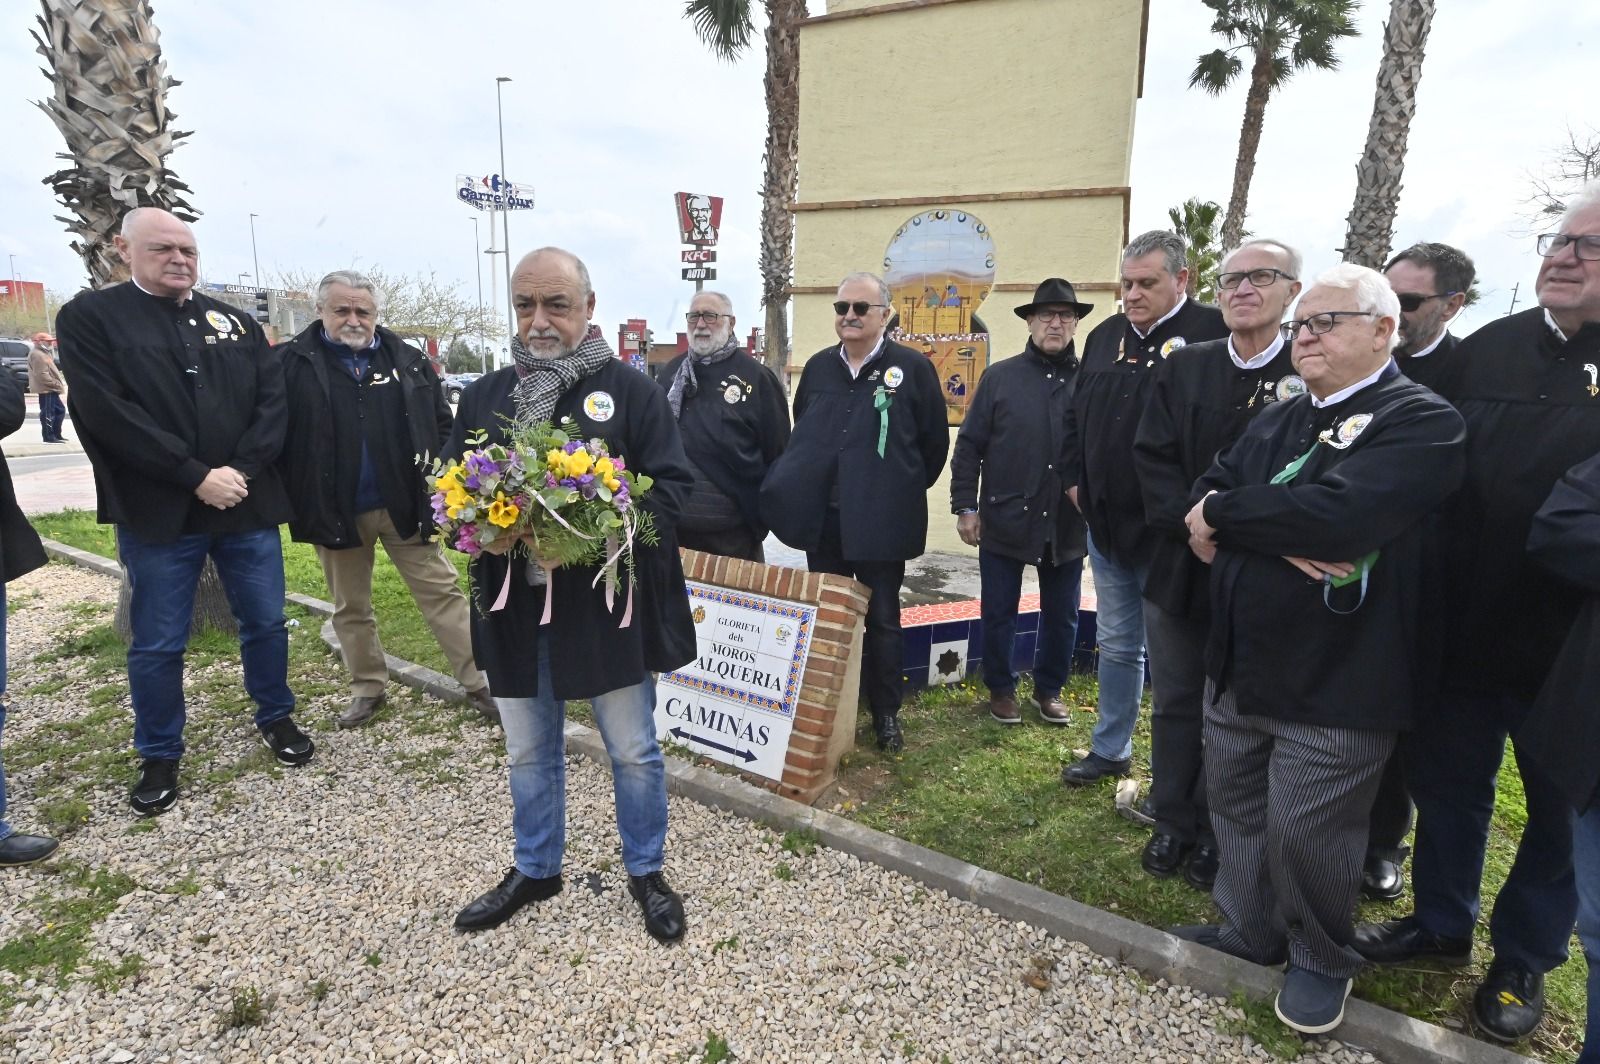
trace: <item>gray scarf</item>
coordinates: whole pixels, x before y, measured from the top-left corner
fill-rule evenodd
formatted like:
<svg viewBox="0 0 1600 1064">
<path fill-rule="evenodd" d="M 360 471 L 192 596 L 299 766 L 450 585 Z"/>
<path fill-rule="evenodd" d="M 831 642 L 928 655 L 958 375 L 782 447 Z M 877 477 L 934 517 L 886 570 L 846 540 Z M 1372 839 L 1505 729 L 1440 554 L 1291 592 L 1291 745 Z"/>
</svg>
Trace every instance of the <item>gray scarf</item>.
<svg viewBox="0 0 1600 1064">
<path fill-rule="evenodd" d="M 675 419 L 680 417 L 683 398 L 694 396 L 699 388 L 695 368 L 696 364 L 704 366 L 720 361 L 743 347 L 737 339 L 731 335 L 729 340 L 721 347 L 705 355 L 696 354 L 691 350 L 681 363 L 669 388 L 668 399 Z"/>
<path fill-rule="evenodd" d="M 530 353 L 516 335 L 511 338 L 511 353 L 518 368 L 519 379 L 512 391 L 517 413 L 517 424 L 522 427 L 550 420 L 558 398 L 579 381 L 593 373 L 615 357 L 612 350 L 596 330 L 592 330 L 573 352 L 550 358 L 543 358 Z"/>
</svg>

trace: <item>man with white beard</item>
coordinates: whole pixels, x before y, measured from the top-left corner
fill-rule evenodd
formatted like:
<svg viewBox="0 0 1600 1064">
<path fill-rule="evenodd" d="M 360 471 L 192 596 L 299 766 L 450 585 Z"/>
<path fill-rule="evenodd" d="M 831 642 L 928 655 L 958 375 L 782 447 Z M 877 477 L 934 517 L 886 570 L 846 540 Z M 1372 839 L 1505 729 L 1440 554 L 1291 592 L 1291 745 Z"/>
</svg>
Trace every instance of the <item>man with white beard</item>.
<svg viewBox="0 0 1600 1064">
<path fill-rule="evenodd" d="M 722 293 L 707 290 L 696 293 L 687 312 L 688 351 L 669 364 L 661 377 L 694 473 L 694 487 L 678 525 L 679 543 L 685 548 L 760 562 L 764 560 L 762 546 L 767 530 L 759 514 L 758 495 L 769 465 L 782 453 L 791 432 L 787 401 L 777 378 L 766 366 L 743 351 L 735 335 L 735 317 L 730 299 Z"/>
</svg>

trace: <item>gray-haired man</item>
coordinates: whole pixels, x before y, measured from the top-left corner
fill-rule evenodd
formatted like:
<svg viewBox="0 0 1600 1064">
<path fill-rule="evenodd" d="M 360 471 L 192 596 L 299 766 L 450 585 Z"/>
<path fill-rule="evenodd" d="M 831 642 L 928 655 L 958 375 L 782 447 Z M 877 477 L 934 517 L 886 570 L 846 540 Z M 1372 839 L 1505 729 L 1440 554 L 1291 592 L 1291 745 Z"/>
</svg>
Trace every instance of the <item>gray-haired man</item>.
<svg viewBox="0 0 1600 1064">
<path fill-rule="evenodd" d="M 381 541 L 473 704 L 486 719 L 499 720 L 484 674 L 476 666 L 471 648 L 468 606 L 455 569 L 433 540 L 427 488 L 416 456 L 435 457 L 450 434 L 453 422 L 438 379 L 424 354 L 378 324 L 383 298 L 370 279 L 351 271 L 336 271 L 322 279 L 316 293 L 317 320 L 280 348 L 288 394 L 288 429 L 280 463 L 295 513 L 289 527 L 294 540 L 314 544 L 335 604 L 333 623 L 352 682 L 352 700 L 338 722 L 343 729 L 364 724 L 384 702 L 387 671 L 372 604 L 374 546 Z"/>
</svg>

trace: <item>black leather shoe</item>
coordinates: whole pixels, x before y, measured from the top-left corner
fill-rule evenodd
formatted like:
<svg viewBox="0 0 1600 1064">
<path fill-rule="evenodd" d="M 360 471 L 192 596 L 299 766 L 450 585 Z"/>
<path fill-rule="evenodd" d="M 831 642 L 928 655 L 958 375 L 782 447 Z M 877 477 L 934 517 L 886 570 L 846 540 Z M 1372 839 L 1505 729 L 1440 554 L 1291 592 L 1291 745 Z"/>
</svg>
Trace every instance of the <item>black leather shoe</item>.
<svg viewBox="0 0 1600 1064">
<path fill-rule="evenodd" d="M 1462 967 L 1471 962 L 1471 938 L 1452 938 L 1437 935 L 1423 928 L 1414 915 L 1391 921 L 1360 924 L 1355 930 L 1352 945 L 1369 962 L 1389 965 L 1406 963 L 1416 960 L 1426 960 L 1452 967 Z"/>
<path fill-rule="evenodd" d="M 904 739 L 896 713 L 874 717 L 874 729 L 879 750 L 893 754 L 901 753 L 904 748 Z"/>
<path fill-rule="evenodd" d="M 1379 901 L 1394 901 L 1403 894 L 1404 880 L 1401 864 L 1380 854 L 1369 853 L 1365 858 L 1361 892 L 1367 898 Z"/>
<path fill-rule="evenodd" d="M 560 876 L 537 878 L 528 877 L 513 867 L 496 887 L 478 897 L 459 913 L 454 922 L 456 930 L 471 931 L 490 929 L 503 923 L 524 906 L 532 902 L 547 899 L 560 893 L 564 883 Z"/>
<path fill-rule="evenodd" d="M 1189 851 L 1189 845 L 1178 840 L 1175 836 L 1158 831 L 1154 833 L 1143 849 L 1141 857 L 1141 864 L 1145 871 L 1157 878 L 1163 879 L 1172 876 L 1183 863 Z"/>
<path fill-rule="evenodd" d="M 59 844 L 56 839 L 45 837 L 14 833 L 0 841 L 0 867 L 12 867 L 32 864 L 45 859 L 55 852 Z"/>
<path fill-rule="evenodd" d="M 143 815 L 156 815 L 169 809 L 177 800 L 179 759 L 145 758 L 141 764 L 139 777 L 130 794 L 130 804 L 135 811 Z"/>
<path fill-rule="evenodd" d="M 1062 783 L 1072 786 L 1083 786 L 1092 784 L 1106 778 L 1127 776 L 1131 769 L 1131 760 L 1114 760 L 1105 758 L 1091 752 L 1082 759 L 1064 768 L 1062 775 Z"/>
<path fill-rule="evenodd" d="M 1185 868 L 1184 875 L 1185 881 L 1197 889 L 1208 892 L 1213 888 L 1216 879 L 1219 863 L 1219 854 L 1214 840 L 1204 840 L 1196 845 Z"/>
<path fill-rule="evenodd" d="M 1492 1039 L 1504 1043 L 1517 1042 L 1531 1035 L 1541 1022 L 1544 1009 L 1544 977 L 1513 963 L 1495 961 L 1492 965 L 1473 998 L 1473 1019 L 1478 1028 Z"/>
<path fill-rule="evenodd" d="M 659 871 L 639 876 L 629 876 L 629 892 L 641 906 L 647 929 L 652 936 L 663 943 L 675 942 L 683 936 L 686 927 L 682 898 L 671 889 Z"/>
</svg>

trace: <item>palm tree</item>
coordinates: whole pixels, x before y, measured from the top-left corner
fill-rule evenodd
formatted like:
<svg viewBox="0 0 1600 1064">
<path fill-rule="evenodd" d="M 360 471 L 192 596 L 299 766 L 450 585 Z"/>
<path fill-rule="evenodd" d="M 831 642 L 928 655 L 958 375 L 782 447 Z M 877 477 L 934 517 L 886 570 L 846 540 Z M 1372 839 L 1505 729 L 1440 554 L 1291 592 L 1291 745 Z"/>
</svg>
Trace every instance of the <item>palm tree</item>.
<svg viewBox="0 0 1600 1064">
<path fill-rule="evenodd" d="M 70 247 L 82 257 L 91 286 L 99 287 L 127 278 L 126 268 L 111 246 L 122 216 L 136 206 L 158 206 L 191 221 L 198 215 L 183 197 L 189 190 L 164 163 L 184 133 L 173 131 L 165 100 L 167 88 L 178 83 L 167 76 L 149 0 L 41 0 L 40 31 L 31 33 L 46 61 L 55 94 L 38 105 L 51 117 L 66 142 L 68 166 L 46 179 L 75 218 L 61 218 L 75 238 Z"/>
<path fill-rule="evenodd" d="M 1218 230 L 1221 213 L 1220 205 L 1212 201 L 1204 201 L 1191 197 L 1178 207 L 1169 208 L 1168 214 L 1174 231 L 1183 239 L 1188 250 L 1188 265 L 1189 273 L 1186 291 L 1189 297 L 1213 305 L 1217 298 L 1216 280 L 1222 258 L 1221 243 Z"/>
<path fill-rule="evenodd" d="M 790 346 L 787 325 L 788 290 L 792 280 L 794 221 L 790 206 L 797 194 L 799 24 L 807 17 L 806 0 L 762 0 L 766 18 L 766 69 L 764 81 L 768 118 L 762 187 L 760 267 L 762 278 L 762 301 L 765 309 L 766 363 L 783 379 Z M 718 58 L 732 62 L 749 46 L 754 33 L 751 0 L 685 0 L 685 14 L 701 39 Z"/>
<path fill-rule="evenodd" d="M 1339 38 L 1357 35 L 1352 16 L 1359 0 L 1201 0 L 1216 13 L 1211 29 L 1229 44 L 1199 57 L 1189 85 L 1219 96 L 1245 68 L 1240 52 L 1250 56 L 1249 82 L 1232 189 L 1221 237 L 1224 251 L 1236 247 L 1242 238 L 1249 190 L 1259 146 L 1265 110 L 1270 94 L 1305 66 L 1329 71 L 1339 65 L 1333 46 Z"/>
<path fill-rule="evenodd" d="M 1379 270 L 1387 259 L 1392 238 L 1410 126 L 1416 110 L 1416 94 L 1422 70 L 1425 47 L 1435 9 L 1435 0 L 1391 0 L 1390 17 L 1385 27 L 1384 48 L 1378 71 L 1375 98 L 1365 150 L 1357 168 L 1357 191 L 1347 222 L 1344 256 L 1346 260 Z"/>
<path fill-rule="evenodd" d="M 65 140 L 69 165 L 46 179 L 75 218 L 61 218 L 75 238 L 70 247 L 82 258 L 91 287 L 99 288 L 128 279 L 128 271 L 111 244 L 124 214 L 133 207 L 157 205 L 191 222 L 198 214 L 183 196 L 190 190 L 164 163 L 177 141 L 188 134 L 171 130 L 172 115 L 165 104 L 166 90 L 177 83 L 167 76 L 149 0 L 41 0 L 40 31 L 32 34 L 46 63 L 55 94 L 38 105 L 51 117 Z M 192 624 L 195 631 L 210 627 L 233 633 L 238 630 L 213 564 L 207 559 L 198 590 Z M 128 615 L 130 588 L 123 578 L 114 626 L 124 639 L 130 638 Z"/>
</svg>

